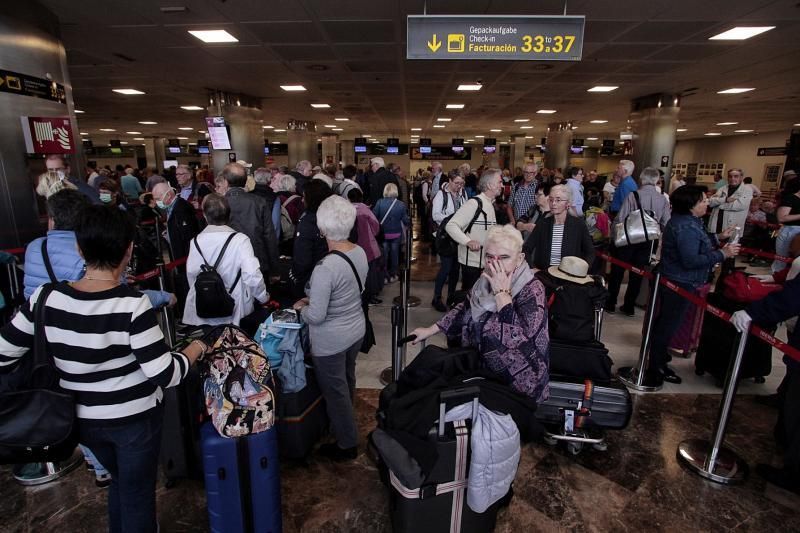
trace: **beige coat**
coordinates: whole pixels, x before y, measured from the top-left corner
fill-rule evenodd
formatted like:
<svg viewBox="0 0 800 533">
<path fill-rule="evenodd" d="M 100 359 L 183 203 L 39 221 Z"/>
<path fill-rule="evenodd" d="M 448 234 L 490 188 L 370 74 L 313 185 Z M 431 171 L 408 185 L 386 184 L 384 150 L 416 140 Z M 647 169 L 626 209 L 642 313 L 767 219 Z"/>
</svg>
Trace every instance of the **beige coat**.
<svg viewBox="0 0 800 533">
<path fill-rule="evenodd" d="M 483 244 L 490 228 L 496 224 L 496 217 L 492 199 L 481 193 L 475 197 L 482 201 L 483 213 L 479 214 L 473 225 L 469 234 L 464 233 L 479 208 L 477 202 L 472 199 L 467 200 L 452 217 L 445 228 L 450 237 L 459 244 L 458 251 L 458 262 L 465 266 L 483 268 L 484 249 Z M 480 251 L 472 251 L 465 245 L 471 240 L 475 240 L 481 243 Z"/>
<path fill-rule="evenodd" d="M 750 204 L 753 196 L 753 190 L 747 185 L 742 183 L 733 195 L 729 196 L 735 200 L 728 203 L 728 185 L 720 188 L 709 200 L 709 208 L 712 208 L 711 216 L 709 221 L 708 230 L 711 233 L 717 233 L 717 221 L 719 216 L 723 216 L 722 230 L 732 226 L 738 226 L 743 229 L 745 226 Z"/>
</svg>

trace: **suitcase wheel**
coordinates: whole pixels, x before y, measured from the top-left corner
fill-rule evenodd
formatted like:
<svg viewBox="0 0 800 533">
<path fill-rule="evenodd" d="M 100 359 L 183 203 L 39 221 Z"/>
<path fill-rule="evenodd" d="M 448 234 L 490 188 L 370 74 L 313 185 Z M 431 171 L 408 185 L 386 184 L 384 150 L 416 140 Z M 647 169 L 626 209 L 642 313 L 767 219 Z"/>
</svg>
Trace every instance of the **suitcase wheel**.
<svg viewBox="0 0 800 533">
<path fill-rule="evenodd" d="M 583 447 L 583 443 L 579 442 L 568 442 L 567 445 L 567 449 L 568 451 L 571 455 L 575 456 L 581 453 Z"/>
<path fill-rule="evenodd" d="M 543 438 L 544 442 L 549 446 L 553 446 L 557 445 L 558 441 L 559 440 L 549 434 L 545 434 Z"/>
<path fill-rule="evenodd" d="M 596 443 L 593 443 L 592 446 L 594 450 L 603 452 L 607 450 L 608 448 L 608 443 L 604 441 Z"/>
</svg>

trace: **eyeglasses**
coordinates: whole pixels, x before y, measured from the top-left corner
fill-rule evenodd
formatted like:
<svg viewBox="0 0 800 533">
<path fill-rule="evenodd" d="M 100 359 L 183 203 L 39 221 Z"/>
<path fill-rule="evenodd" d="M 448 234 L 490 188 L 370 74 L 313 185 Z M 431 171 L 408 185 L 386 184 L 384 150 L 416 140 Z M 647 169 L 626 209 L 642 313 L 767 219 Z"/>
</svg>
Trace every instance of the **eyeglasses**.
<svg viewBox="0 0 800 533">
<path fill-rule="evenodd" d="M 454 185 L 460 186 L 464 185 L 465 182 L 463 181 L 452 181 L 451 184 Z"/>
<path fill-rule="evenodd" d="M 505 261 L 512 258 L 508 255 L 500 255 L 496 256 L 491 254 L 486 253 L 488 254 L 485 254 L 485 258 L 489 261 Z"/>
<path fill-rule="evenodd" d="M 552 203 L 568 202 L 568 199 L 563 198 L 549 197 L 549 201 Z"/>
<path fill-rule="evenodd" d="M 526 171 L 522 174 L 527 175 L 534 175 L 537 173 L 534 171 Z"/>
</svg>

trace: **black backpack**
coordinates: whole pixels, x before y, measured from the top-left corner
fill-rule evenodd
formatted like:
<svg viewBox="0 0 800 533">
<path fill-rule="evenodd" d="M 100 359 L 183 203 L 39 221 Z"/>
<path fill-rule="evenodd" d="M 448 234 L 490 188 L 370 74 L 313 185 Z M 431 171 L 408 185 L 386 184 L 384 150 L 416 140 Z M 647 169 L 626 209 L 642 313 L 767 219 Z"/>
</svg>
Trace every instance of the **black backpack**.
<svg viewBox="0 0 800 533">
<path fill-rule="evenodd" d="M 436 233 L 436 246 L 438 254 L 444 257 L 452 257 L 456 255 L 458 251 L 458 244 L 450 236 L 445 229 L 447 224 L 456 212 L 445 218 L 439 226 Z M 482 199 L 475 197 L 469 199 L 474 199 L 478 202 L 479 206 L 469 224 L 464 232 L 468 235 L 479 216 L 483 212 Z M 486 215 L 484 212 L 484 218 L 486 221 Z M 446 195 L 442 200 L 446 200 Z"/>
<path fill-rule="evenodd" d="M 238 283 L 241 276 L 241 268 L 238 272 L 230 290 L 226 289 L 224 282 L 217 270 L 227 248 L 236 233 L 232 233 L 225 242 L 213 266 L 209 265 L 198 245 L 197 238 L 193 239 L 194 244 L 202 259 L 201 271 L 197 276 L 194 285 L 196 296 L 195 302 L 197 315 L 202 318 L 219 318 L 231 316 L 234 310 L 235 302 L 231 294 Z"/>
<path fill-rule="evenodd" d="M 550 338 L 574 342 L 589 342 L 594 340 L 595 336 L 594 326 L 595 316 L 595 309 L 600 307 L 605 303 L 608 293 L 606 289 L 599 283 L 579 284 L 553 277 L 546 271 L 539 271 L 536 276 L 545 287 L 548 298 L 548 321 Z"/>
</svg>

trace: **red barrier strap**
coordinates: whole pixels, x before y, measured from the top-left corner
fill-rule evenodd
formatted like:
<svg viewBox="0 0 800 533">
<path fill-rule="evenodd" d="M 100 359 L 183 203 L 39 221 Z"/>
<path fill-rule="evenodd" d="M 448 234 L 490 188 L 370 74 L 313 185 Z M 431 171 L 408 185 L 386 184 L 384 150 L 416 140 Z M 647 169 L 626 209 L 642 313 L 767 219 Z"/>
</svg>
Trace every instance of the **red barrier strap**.
<svg viewBox="0 0 800 533">
<path fill-rule="evenodd" d="M 178 267 L 182 265 L 186 264 L 188 257 L 188 256 L 176 260 L 165 265 L 166 270 L 173 270 Z"/>
<path fill-rule="evenodd" d="M 133 281 L 138 282 L 145 281 L 157 277 L 159 274 L 159 270 L 160 269 L 156 268 L 149 271 L 147 271 L 136 276 L 133 276 Z"/>
<path fill-rule="evenodd" d="M 748 254 L 766 258 L 786 263 L 792 263 L 793 259 L 788 257 L 781 256 L 760 250 L 750 248 L 742 247 L 740 251 L 741 254 Z"/>
<path fill-rule="evenodd" d="M 753 220 L 747 220 L 746 223 L 748 225 L 753 225 L 770 229 L 778 229 L 783 228 L 781 224 L 770 223 Z"/>
<path fill-rule="evenodd" d="M 15 248 L 11 249 L 7 249 L 3 250 L 2 251 L 12 255 L 21 255 L 25 253 L 25 248 Z"/>
<path fill-rule="evenodd" d="M 596 254 L 599 257 L 611 263 L 621 267 L 626 270 L 632 271 L 632 272 L 641 276 L 649 280 L 654 279 L 654 275 L 650 272 L 613 257 L 603 252 L 598 251 Z"/>
<path fill-rule="evenodd" d="M 156 221 L 154 220 L 146 220 L 140 222 L 140 225 L 145 226 L 150 225 L 154 225 Z"/>
</svg>

